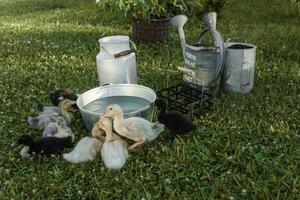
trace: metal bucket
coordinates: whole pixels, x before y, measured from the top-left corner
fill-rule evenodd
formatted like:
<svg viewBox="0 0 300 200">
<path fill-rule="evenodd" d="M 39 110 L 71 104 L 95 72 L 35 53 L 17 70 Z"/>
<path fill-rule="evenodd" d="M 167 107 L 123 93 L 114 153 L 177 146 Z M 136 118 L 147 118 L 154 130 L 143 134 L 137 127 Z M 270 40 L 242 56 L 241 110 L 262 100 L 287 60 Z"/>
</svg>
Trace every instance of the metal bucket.
<svg viewBox="0 0 300 200">
<path fill-rule="evenodd" d="M 245 94 L 251 92 L 253 88 L 254 82 L 255 63 L 256 53 L 256 46 L 248 43 L 230 42 L 229 38 L 225 44 L 225 65 L 224 70 L 222 76 L 222 85 L 224 92 L 236 92 Z"/>
<path fill-rule="evenodd" d="M 77 105 L 80 110 L 81 115 L 85 126 L 88 131 L 90 131 L 95 123 L 99 120 L 99 118 L 102 113 L 97 112 L 93 112 L 85 109 L 85 106 L 92 102 L 96 100 L 102 99 L 107 97 L 118 96 L 138 97 L 146 100 L 150 103 L 144 107 L 129 113 L 124 113 L 124 117 L 139 116 L 151 121 L 153 113 L 153 104 L 156 99 L 156 93 L 151 89 L 147 87 L 141 85 L 131 84 L 117 84 L 113 85 L 110 85 L 99 87 L 89 90 L 78 97 L 77 101 Z"/>
<path fill-rule="evenodd" d="M 118 35 L 120 36 L 110 36 L 99 39 L 100 47 L 100 51 L 96 57 L 98 75 L 99 79 L 99 85 L 110 84 L 120 84 L 127 83 L 136 84 L 137 82 L 136 56 L 135 53 L 136 47 L 134 43 L 130 40 L 128 36 Z"/>
</svg>

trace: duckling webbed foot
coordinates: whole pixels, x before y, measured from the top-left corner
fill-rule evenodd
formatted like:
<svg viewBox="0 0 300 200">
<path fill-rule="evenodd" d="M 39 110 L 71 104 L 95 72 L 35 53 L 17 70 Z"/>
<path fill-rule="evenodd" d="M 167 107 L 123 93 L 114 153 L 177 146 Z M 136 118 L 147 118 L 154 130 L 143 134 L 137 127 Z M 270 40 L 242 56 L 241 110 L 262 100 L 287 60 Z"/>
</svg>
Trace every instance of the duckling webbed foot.
<svg viewBox="0 0 300 200">
<path fill-rule="evenodd" d="M 139 146 L 140 146 L 146 142 L 144 140 L 140 140 L 142 141 L 137 142 L 132 145 L 128 147 L 128 150 L 133 150 L 133 149 L 138 147 Z"/>
</svg>

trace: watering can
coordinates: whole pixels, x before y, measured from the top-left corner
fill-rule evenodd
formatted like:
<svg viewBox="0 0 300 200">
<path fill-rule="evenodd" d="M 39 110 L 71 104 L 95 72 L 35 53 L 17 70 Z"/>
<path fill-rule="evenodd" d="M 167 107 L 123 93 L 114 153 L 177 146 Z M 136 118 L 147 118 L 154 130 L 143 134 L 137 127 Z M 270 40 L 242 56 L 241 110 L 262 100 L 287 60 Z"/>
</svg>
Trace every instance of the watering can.
<svg viewBox="0 0 300 200">
<path fill-rule="evenodd" d="M 194 44 L 186 44 L 183 28 L 188 19 L 186 15 L 178 15 L 173 17 L 170 21 L 172 25 L 178 28 L 179 34 L 184 60 L 184 68 L 180 67 L 178 69 L 184 72 L 183 80 L 187 83 L 210 93 L 214 96 L 218 95 L 220 90 L 221 74 L 222 74 L 225 58 L 225 53 L 224 42 L 222 36 L 216 29 L 216 12 L 211 12 L 204 15 L 202 19 L 206 26 L 206 29 L 200 34 L 196 43 Z M 210 33 L 212 37 L 214 44 L 207 46 L 202 43 L 203 36 Z"/>
<path fill-rule="evenodd" d="M 136 47 L 134 43 L 130 40 L 128 36 L 118 35 L 114 36 L 110 36 L 99 39 L 100 47 L 100 51 L 96 57 L 97 68 L 99 81 L 99 85 L 114 84 L 137 84 L 136 54 L 135 53 Z"/>
</svg>

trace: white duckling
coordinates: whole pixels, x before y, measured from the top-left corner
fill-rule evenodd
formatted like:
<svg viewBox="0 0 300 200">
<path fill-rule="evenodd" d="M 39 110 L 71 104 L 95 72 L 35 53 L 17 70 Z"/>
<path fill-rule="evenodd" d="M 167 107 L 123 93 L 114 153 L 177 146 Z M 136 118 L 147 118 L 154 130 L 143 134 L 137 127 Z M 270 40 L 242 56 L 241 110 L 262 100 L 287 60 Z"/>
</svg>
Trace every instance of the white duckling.
<svg viewBox="0 0 300 200">
<path fill-rule="evenodd" d="M 55 122 L 55 121 L 59 115 L 59 108 L 55 106 L 50 106 L 38 105 L 37 112 L 38 110 L 38 116 L 34 117 L 28 117 L 28 119 L 27 120 L 32 127 L 40 129 L 44 129 L 46 124 L 47 125 L 50 122 Z"/>
<path fill-rule="evenodd" d="M 101 141 L 95 138 L 89 137 L 84 137 L 79 141 L 75 147 L 70 153 L 64 154 L 63 153 L 63 158 L 68 161 L 72 163 L 78 163 L 82 162 L 93 161 L 96 157 L 98 152 L 100 151 L 102 143 Z"/>
<path fill-rule="evenodd" d="M 72 142 L 74 142 L 74 139 L 75 137 L 72 131 L 67 125 L 65 119 L 63 117 L 59 117 L 57 121 L 56 122 L 57 129 L 57 133 L 53 136 L 59 138 L 63 138 L 71 136 L 72 138 Z"/>
<path fill-rule="evenodd" d="M 128 147 L 127 143 L 123 140 L 117 135 L 112 133 L 112 121 L 107 118 L 103 118 L 99 120 L 99 127 L 106 131 L 106 136 L 105 141 L 102 146 L 101 151 L 102 159 L 104 163 L 105 166 L 109 169 L 121 169 L 125 164 L 128 157 L 128 152 L 127 147 Z"/>
<path fill-rule="evenodd" d="M 135 148 L 140 145 L 141 145 L 147 141 L 151 141 L 155 139 L 164 129 L 164 125 L 159 123 L 154 123 L 150 122 L 145 119 L 138 117 L 132 117 L 124 119 L 123 115 L 123 111 L 121 107 L 116 104 L 114 104 L 107 107 L 107 111 L 103 114 L 103 117 L 110 117 L 114 119 L 114 128 L 116 132 L 122 136 L 126 137 L 136 142 L 135 144 L 131 145 L 128 149 L 130 150 Z"/>
<path fill-rule="evenodd" d="M 39 115 L 44 114 L 59 113 L 59 107 L 57 106 L 50 106 L 38 105 L 38 108 L 37 108 Z"/>
<path fill-rule="evenodd" d="M 40 114 L 36 117 L 28 117 L 27 120 L 30 125 L 35 128 L 40 129 L 44 129 L 46 124 L 47 125 L 50 122 L 55 122 L 59 115 L 59 113 L 42 113 L 44 114 Z"/>
<path fill-rule="evenodd" d="M 44 119 L 44 124 L 43 137 L 51 137 L 51 136 L 55 137 L 55 136 L 58 132 L 58 127 L 61 126 L 66 126 L 66 120 L 61 116 L 60 116 L 55 120 L 57 121 L 52 121 L 52 120 L 48 118 Z"/>
</svg>

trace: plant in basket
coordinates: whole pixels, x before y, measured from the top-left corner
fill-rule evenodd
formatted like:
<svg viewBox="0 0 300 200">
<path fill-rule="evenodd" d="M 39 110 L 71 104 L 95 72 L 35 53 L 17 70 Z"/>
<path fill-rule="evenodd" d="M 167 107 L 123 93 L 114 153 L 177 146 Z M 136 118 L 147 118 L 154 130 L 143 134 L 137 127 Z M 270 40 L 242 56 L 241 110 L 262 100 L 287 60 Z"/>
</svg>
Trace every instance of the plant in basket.
<svg viewBox="0 0 300 200">
<path fill-rule="evenodd" d="M 226 0 L 185 0 L 184 2 L 187 8 L 187 10 L 198 18 L 201 19 L 204 14 L 211 12 L 215 12 L 219 14 L 222 10 L 225 5 L 230 1 Z"/>
<path fill-rule="evenodd" d="M 125 18 L 128 20 L 132 21 L 132 25 L 133 33 L 134 38 L 139 40 L 152 42 L 153 41 L 165 41 L 169 38 L 170 34 L 170 30 L 169 17 L 170 17 L 183 11 L 187 8 L 185 4 L 184 0 L 113 0 L 115 1 L 107 0 L 99 0 L 98 4 L 103 7 L 107 10 L 117 13 L 121 14 L 121 17 Z"/>
</svg>

